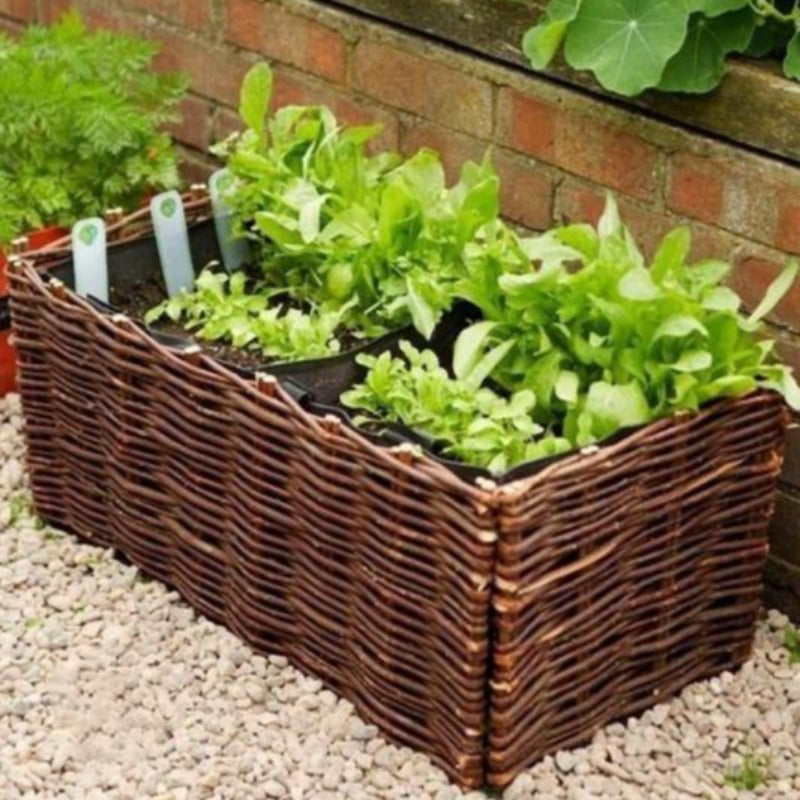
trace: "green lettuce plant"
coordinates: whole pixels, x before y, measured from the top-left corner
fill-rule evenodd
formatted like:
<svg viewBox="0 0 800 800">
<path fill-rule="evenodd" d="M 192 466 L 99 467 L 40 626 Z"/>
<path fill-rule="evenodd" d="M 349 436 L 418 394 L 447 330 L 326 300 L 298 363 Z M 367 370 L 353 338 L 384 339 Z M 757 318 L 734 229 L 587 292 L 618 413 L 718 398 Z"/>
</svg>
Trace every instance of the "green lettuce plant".
<svg viewBox="0 0 800 800">
<path fill-rule="evenodd" d="M 338 336 L 375 337 L 391 329 L 412 324 L 428 338 L 443 314 L 452 305 L 456 283 L 464 277 L 464 257 L 485 226 L 496 223 L 499 212 L 499 180 L 489 160 L 464 165 L 458 183 L 448 188 L 440 155 L 425 148 L 406 160 L 391 151 L 370 156 L 366 147 L 381 129 L 377 126 L 341 127 L 330 110 L 319 106 L 288 106 L 269 114 L 273 77 L 267 64 L 258 64 L 246 75 L 241 92 L 240 115 L 247 128 L 214 148 L 225 161 L 230 174 L 223 191 L 232 213 L 235 233 L 250 239 L 261 279 L 249 282 L 241 272 L 230 279 L 210 272 L 201 275 L 192 290 L 152 309 L 146 317 L 150 323 L 166 315 L 196 331 L 201 339 L 229 342 L 286 361 L 335 353 L 340 346 Z"/>
<path fill-rule="evenodd" d="M 782 58 L 784 71 L 788 77 L 800 79 L 800 6 L 793 0 L 551 0 L 538 22 L 525 36 L 522 48 L 536 70 L 545 68 L 562 46 L 566 62 L 575 69 L 591 71 L 602 86 L 620 95 L 633 96 L 652 88 L 664 91 L 698 93 L 709 92 L 719 84 L 724 74 L 726 58 L 732 53 L 742 53 L 759 57 L 776 54 Z"/>
<path fill-rule="evenodd" d="M 547 455 L 599 441 L 622 429 L 641 425 L 679 411 L 694 411 L 717 398 L 743 395 L 762 387 L 780 392 L 791 406 L 800 411 L 800 390 L 789 369 L 773 358 L 773 342 L 762 335 L 760 324 L 796 279 L 798 264 L 793 261 L 767 291 L 762 303 L 748 315 L 741 314 L 739 297 L 722 283 L 731 266 L 721 261 L 686 262 L 691 244 L 688 229 L 678 228 L 665 238 L 652 261 L 647 263 L 620 219 L 615 202 L 611 198 L 597 229 L 585 224 L 561 227 L 535 238 L 521 239 L 499 223 L 484 230 L 484 240 L 470 249 L 466 277 L 456 286 L 456 294 L 478 306 L 484 318 L 461 333 L 455 345 L 451 379 L 436 371 L 439 392 L 480 392 L 489 385 L 511 397 L 525 396 L 524 407 L 534 425 L 507 440 L 487 426 L 486 450 L 472 447 L 466 459 L 495 470 L 529 459 L 532 454 Z M 435 438 L 447 452 L 462 452 L 460 445 L 470 435 L 469 416 L 443 406 L 430 413 L 428 396 L 407 391 L 408 385 L 419 384 L 419 364 L 410 358 L 407 365 L 363 362 L 372 369 L 365 382 L 344 396 L 343 401 L 383 419 L 402 422 Z M 497 419 L 488 405 L 472 411 L 494 422 L 505 419 L 502 407 Z"/>
<path fill-rule="evenodd" d="M 174 119 L 176 105 L 187 84 L 182 76 L 158 74 L 151 69 L 156 46 L 138 38 L 106 31 L 88 33 L 78 14 L 71 13 L 51 28 L 30 27 L 18 41 L 0 39 L 0 246 L 19 234 L 48 225 L 68 226 L 81 217 L 91 216 L 113 207 L 136 208 L 147 191 L 175 187 L 178 183 L 176 156 L 170 139 L 163 131 L 163 124 Z"/>
<path fill-rule="evenodd" d="M 257 352 L 267 358 L 291 361 L 329 356 L 339 352 L 340 346 L 336 333 L 341 324 L 341 311 L 305 311 L 271 304 L 272 293 L 261 286 L 255 288 L 247 286 L 247 280 L 243 271 L 229 275 L 206 269 L 196 278 L 194 291 L 181 293 L 150 310 L 145 317 L 145 322 L 151 323 L 165 316 L 175 322 L 181 322 L 200 339 L 213 342 L 224 341 L 236 347 Z"/>
<path fill-rule="evenodd" d="M 367 337 L 411 322 L 427 337 L 452 301 L 451 285 L 461 274 L 464 250 L 483 226 L 495 220 L 499 212 L 499 180 L 488 159 L 479 164 L 467 163 L 456 186 L 447 187 L 440 155 L 425 148 L 406 160 L 391 151 L 369 156 L 367 146 L 380 130 L 379 126 L 341 128 L 329 108 L 288 105 L 269 115 L 273 75 L 266 64 L 259 64 L 247 75 L 242 89 L 240 114 L 248 129 L 216 147 L 232 175 L 226 192 L 237 230 L 253 241 L 266 284 L 289 294 L 295 300 L 328 311 L 342 311 L 345 326 Z"/>
<path fill-rule="evenodd" d="M 569 448 L 569 443 L 537 438 L 544 430 L 531 418 L 536 396 L 530 391 L 524 389 L 506 398 L 486 386 L 477 388 L 469 382 L 451 378 L 431 350 L 420 352 L 407 342 L 401 342 L 402 358 L 394 358 L 387 352 L 377 357 L 365 355 L 357 357 L 358 363 L 368 368 L 366 380 L 344 394 L 341 399 L 345 405 L 364 412 L 355 418 L 356 424 L 369 424 L 378 419 L 384 422 L 400 422 L 427 435 L 440 444 L 445 455 L 500 473 L 513 465 Z"/>
</svg>

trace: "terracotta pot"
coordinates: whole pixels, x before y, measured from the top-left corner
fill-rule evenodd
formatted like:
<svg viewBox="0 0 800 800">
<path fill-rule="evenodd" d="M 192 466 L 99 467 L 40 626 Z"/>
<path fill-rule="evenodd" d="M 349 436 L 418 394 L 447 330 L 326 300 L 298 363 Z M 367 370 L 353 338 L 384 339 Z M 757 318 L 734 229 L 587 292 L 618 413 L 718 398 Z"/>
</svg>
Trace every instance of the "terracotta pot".
<svg viewBox="0 0 800 800">
<path fill-rule="evenodd" d="M 10 341 L 11 330 L 7 319 L 0 318 L 0 397 L 16 389 L 16 354 L 13 346 Z M 56 226 L 52 226 L 26 234 L 29 244 L 29 249 L 39 249 L 55 241 L 68 233 L 66 229 Z M 6 272 L 7 260 L 6 254 L 0 249 L 0 301 L 7 297 L 9 290 L 8 281 Z M 0 317 L 6 317 L 3 313 Z"/>
</svg>

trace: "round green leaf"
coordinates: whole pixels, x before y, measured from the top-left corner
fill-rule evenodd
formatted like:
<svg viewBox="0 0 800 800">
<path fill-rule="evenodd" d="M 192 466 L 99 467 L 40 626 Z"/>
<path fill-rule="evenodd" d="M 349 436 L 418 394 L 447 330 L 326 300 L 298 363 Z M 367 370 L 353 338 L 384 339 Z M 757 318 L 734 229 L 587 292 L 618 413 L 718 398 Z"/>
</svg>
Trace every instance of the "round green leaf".
<svg viewBox="0 0 800 800">
<path fill-rule="evenodd" d="M 669 62 L 658 86 L 659 90 L 693 93 L 702 93 L 710 91 L 718 85 L 724 75 L 726 58 L 729 53 L 744 51 L 752 39 L 756 26 L 757 17 L 749 7 L 708 19 L 704 14 L 694 14 L 690 20 L 687 37 L 681 49 Z"/>
<path fill-rule="evenodd" d="M 800 30 L 798 30 L 788 44 L 785 58 L 783 63 L 784 71 L 787 77 L 793 78 L 800 81 Z"/>
<path fill-rule="evenodd" d="M 535 69 L 543 69 L 549 64 L 565 37 L 569 24 L 576 18 L 582 0 L 552 0 L 540 22 L 526 33 L 523 42 L 523 50 Z"/>
<path fill-rule="evenodd" d="M 658 84 L 668 61 L 681 47 L 686 35 L 689 14 L 686 4 L 672 0 L 584 0 L 579 15 L 570 26 L 565 42 L 565 57 L 573 68 L 591 70 L 605 88 L 623 95 L 632 96 Z"/>
</svg>

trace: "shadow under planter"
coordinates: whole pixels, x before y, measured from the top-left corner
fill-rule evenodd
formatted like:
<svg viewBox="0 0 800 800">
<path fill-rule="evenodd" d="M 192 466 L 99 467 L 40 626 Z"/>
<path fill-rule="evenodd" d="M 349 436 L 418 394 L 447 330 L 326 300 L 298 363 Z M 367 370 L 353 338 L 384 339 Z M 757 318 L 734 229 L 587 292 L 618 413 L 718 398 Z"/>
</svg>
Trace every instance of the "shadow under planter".
<svg viewBox="0 0 800 800">
<path fill-rule="evenodd" d="M 126 317 L 108 316 L 58 283 L 49 283 L 26 261 L 11 265 L 12 302 L 32 487 L 39 515 L 98 544 L 117 548 L 142 570 L 174 586 L 198 611 L 229 627 L 259 651 L 285 653 L 294 664 L 322 678 L 392 739 L 423 751 L 464 787 L 505 786 L 525 767 L 555 750 L 587 742 L 600 726 L 655 704 L 690 682 L 735 667 L 748 657 L 760 604 L 768 522 L 773 509 L 786 417 L 780 398 L 767 392 L 717 403 L 700 413 L 659 421 L 610 444 L 566 456 L 531 476 L 499 486 L 485 480 L 469 483 L 436 460 L 407 447 L 383 448 L 336 418 L 307 412 L 274 376 L 247 380 L 203 353 L 169 348 Z"/>
</svg>

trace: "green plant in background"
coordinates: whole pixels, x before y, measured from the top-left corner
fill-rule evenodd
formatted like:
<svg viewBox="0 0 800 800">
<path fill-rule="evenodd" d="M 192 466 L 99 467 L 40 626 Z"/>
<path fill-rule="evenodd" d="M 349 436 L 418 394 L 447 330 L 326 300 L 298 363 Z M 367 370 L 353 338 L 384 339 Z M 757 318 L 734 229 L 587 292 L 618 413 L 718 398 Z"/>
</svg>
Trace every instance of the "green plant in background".
<svg viewBox="0 0 800 800">
<path fill-rule="evenodd" d="M 73 12 L 51 28 L 30 27 L 18 42 L 0 39 L 0 245 L 26 231 L 54 224 L 69 226 L 78 218 L 94 215 L 112 207 L 136 208 L 147 191 L 175 187 L 178 183 L 176 156 L 169 137 L 162 130 L 163 124 L 175 118 L 175 106 L 187 86 L 183 76 L 158 74 L 150 68 L 158 47 L 135 37 L 104 31 L 89 34 L 79 16 Z"/>
<path fill-rule="evenodd" d="M 547 455 L 590 444 L 626 428 L 641 425 L 681 410 L 693 411 L 719 397 L 744 395 L 760 387 L 778 390 L 795 409 L 800 409 L 800 391 L 789 369 L 773 360 L 773 343 L 759 335 L 760 323 L 789 288 L 799 269 L 793 261 L 769 289 L 762 303 L 748 316 L 741 315 L 738 295 L 721 284 L 731 266 L 715 260 L 688 265 L 689 232 L 681 227 L 669 234 L 648 266 L 620 217 L 611 198 L 597 230 L 587 225 L 569 225 L 530 239 L 521 239 L 499 223 L 484 230 L 484 239 L 468 250 L 466 277 L 456 285 L 455 294 L 479 307 L 483 319 L 460 333 L 453 355 L 453 392 L 460 385 L 475 391 L 487 381 L 513 397 L 523 395 L 534 428 L 522 430 L 528 444 L 520 449 L 515 438 L 501 459 L 501 439 L 493 434 L 490 458 L 480 459 L 484 466 L 511 465 L 534 454 Z M 399 420 L 437 439 L 451 453 L 468 431 L 458 414 L 441 408 L 441 418 L 426 422 L 423 407 L 408 404 L 405 388 L 419 367 L 409 359 L 409 367 L 373 363 L 366 382 L 345 396 L 346 403 L 392 421 Z M 384 370 L 377 384 L 371 375 L 376 369 Z M 404 390 L 396 394 L 390 382 L 395 381 Z"/>
<path fill-rule="evenodd" d="M 777 55 L 783 58 L 784 73 L 790 78 L 800 79 L 800 6 L 793 0 L 551 0 L 539 21 L 525 36 L 523 49 L 535 69 L 544 69 L 562 47 L 566 62 L 575 69 L 591 71 L 603 87 L 622 95 L 633 96 L 652 88 L 664 91 L 699 93 L 711 91 L 723 79 L 726 59 L 730 54 L 741 53 L 758 57 Z"/>
</svg>

